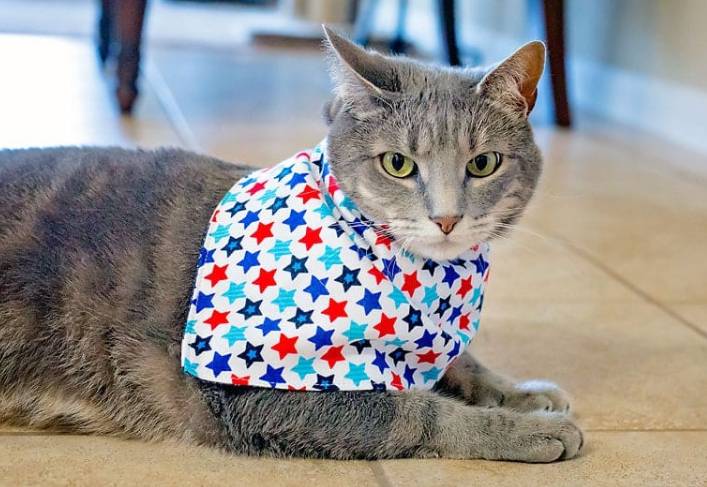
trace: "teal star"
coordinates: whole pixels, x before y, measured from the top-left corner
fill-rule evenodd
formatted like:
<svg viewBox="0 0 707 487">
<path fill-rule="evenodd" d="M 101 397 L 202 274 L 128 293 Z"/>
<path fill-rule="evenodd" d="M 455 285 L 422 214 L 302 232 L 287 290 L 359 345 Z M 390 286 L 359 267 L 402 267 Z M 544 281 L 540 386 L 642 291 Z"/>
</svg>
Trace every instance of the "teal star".
<svg viewBox="0 0 707 487">
<path fill-rule="evenodd" d="M 401 347 L 406 344 L 406 342 L 397 336 L 395 339 L 392 339 L 385 342 L 385 345 L 388 346 Z"/>
<path fill-rule="evenodd" d="M 428 307 L 431 307 L 435 300 L 439 297 L 437 293 L 436 286 L 432 285 L 424 288 L 425 294 L 422 300 L 423 304 Z"/>
<path fill-rule="evenodd" d="M 315 359 L 306 359 L 300 355 L 298 362 L 291 370 L 299 375 L 301 380 L 304 380 L 307 375 L 311 374 L 315 374 L 316 372 L 312 365 Z"/>
<path fill-rule="evenodd" d="M 416 259 L 416 256 L 408 250 L 406 249 L 405 249 L 400 253 L 404 256 L 412 263 L 414 263 Z"/>
<path fill-rule="evenodd" d="M 357 365 L 349 362 L 349 368 L 348 372 L 344 377 L 354 382 L 354 383 L 357 388 L 360 382 L 369 380 L 369 376 L 365 373 L 365 364 Z"/>
<path fill-rule="evenodd" d="M 357 323 L 352 320 L 349 327 L 343 334 L 351 342 L 365 339 L 365 332 L 367 328 L 367 324 L 361 324 Z"/>
<path fill-rule="evenodd" d="M 195 330 L 196 320 L 188 320 L 186 324 L 185 330 L 185 334 L 196 334 L 196 328 Z"/>
<path fill-rule="evenodd" d="M 339 206 L 345 208 L 349 210 L 355 210 L 356 206 L 354 202 L 349 198 L 345 196 Z"/>
<path fill-rule="evenodd" d="M 236 196 L 234 193 L 228 192 L 223 198 L 221 202 L 221 205 L 236 201 Z"/>
<path fill-rule="evenodd" d="M 198 365 L 197 363 L 189 361 L 188 359 L 184 359 L 183 370 L 187 373 L 194 376 L 197 376 L 197 372 L 196 372 Z"/>
<path fill-rule="evenodd" d="M 295 302 L 293 298 L 296 291 L 294 290 L 288 291 L 280 288 L 277 298 L 271 301 L 278 306 L 280 312 L 282 312 L 288 308 L 296 306 Z"/>
<path fill-rule="evenodd" d="M 282 257 L 291 254 L 290 248 L 291 240 L 276 240 L 275 244 L 269 251 L 274 257 L 277 262 Z"/>
<path fill-rule="evenodd" d="M 261 203 L 266 203 L 270 200 L 273 199 L 277 196 L 277 191 L 274 189 L 270 189 L 261 194 L 263 195 L 261 195 L 258 199 Z"/>
<path fill-rule="evenodd" d="M 241 341 L 245 340 L 245 332 L 246 328 L 244 327 L 231 326 L 228 332 L 222 336 L 229 342 L 229 346 L 233 346 L 237 341 Z"/>
<path fill-rule="evenodd" d="M 458 333 L 458 335 L 463 343 L 464 348 L 465 347 L 469 344 L 470 340 L 470 337 L 464 333 Z"/>
<path fill-rule="evenodd" d="M 330 208 L 326 203 L 322 203 L 316 210 L 313 210 L 313 212 L 319 214 L 320 218 L 322 218 L 323 219 L 332 215 L 332 212 Z"/>
<path fill-rule="evenodd" d="M 478 331 L 480 323 L 480 321 L 479 319 L 475 319 L 472 321 L 472 325 L 474 329 L 474 330 Z"/>
<path fill-rule="evenodd" d="M 437 381 L 443 371 L 437 367 L 433 367 L 428 370 L 424 372 L 421 374 L 425 382 L 432 381 Z"/>
<path fill-rule="evenodd" d="M 231 281 L 229 289 L 222 295 L 228 299 L 230 304 L 232 304 L 238 299 L 246 297 L 244 290 L 245 283 L 236 284 Z"/>
<path fill-rule="evenodd" d="M 228 236 L 231 224 L 225 225 L 219 224 L 213 232 L 208 235 L 215 240 L 216 244 L 222 239 Z"/>
<path fill-rule="evenodd" d="M 393 286 L 393 290 L 387 297 L 394 301 L 397 309 L 403 304 L 407 303 L 408 301 L 406 297 L 403 293 L 397 286 Z"/>
<path fill-rule="evenodd" d="M 473 289 L 472 295 L 469 301 L 473 304 L 471 305 L 476 305 L 481 296 L 481 288 L 477 287 Z"/>
<path fill-rule="evenodd" d="M 343 263 L 340 256 L 341 248 L 334 248 L 327 245 L 325 249 L 324 253 L 318 260 L 324 264 L 327 271 L 334 265 Z"/>
</svg>

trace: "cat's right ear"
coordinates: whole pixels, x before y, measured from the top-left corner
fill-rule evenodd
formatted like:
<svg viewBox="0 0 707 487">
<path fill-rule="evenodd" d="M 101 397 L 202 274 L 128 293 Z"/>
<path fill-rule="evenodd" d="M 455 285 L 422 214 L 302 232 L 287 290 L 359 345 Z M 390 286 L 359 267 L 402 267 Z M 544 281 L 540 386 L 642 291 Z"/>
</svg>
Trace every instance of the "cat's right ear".
<svg viewBox="0 0 707 487">
<path fill-rule="evenodd" d="M 375 52 L 368 51 L 347 39 L 328 27 L 323 25 L 326 40 L 326 44 L 332 59 L 332 75 L 336 88 L 337 95 L 345 100 L 351 101 L 364 95 L 384 96 L 388 94 L 399 92 L 401 88 L 396 66 L 393 60 Z"/>
</svg>

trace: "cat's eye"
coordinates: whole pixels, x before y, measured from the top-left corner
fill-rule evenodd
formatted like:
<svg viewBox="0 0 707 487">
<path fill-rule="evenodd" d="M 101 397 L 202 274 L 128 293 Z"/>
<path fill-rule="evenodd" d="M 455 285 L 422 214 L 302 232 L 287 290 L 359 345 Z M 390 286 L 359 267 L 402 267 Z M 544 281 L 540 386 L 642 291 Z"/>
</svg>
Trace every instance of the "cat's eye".
<svg viewBox="0 0 707 487">
<path fill-rule="evenodd" d="M 400 178 L 405 178 L 415 174 L 417 167 L 414 161 L 408 157 L 396 152 L 386 152 L 380 156 L 381 164 L 384 170 L 393 177 Z"/>
<path fill-rule="evenodd" d="M 467 172 L 471 177 L 480 178 L 489 176 L 495 172 L 500 165 L 502 158 L 501 154 L 497 152 L 485 152 L 487 153 L 479 154 L 467 163 Z"/>
</svg>

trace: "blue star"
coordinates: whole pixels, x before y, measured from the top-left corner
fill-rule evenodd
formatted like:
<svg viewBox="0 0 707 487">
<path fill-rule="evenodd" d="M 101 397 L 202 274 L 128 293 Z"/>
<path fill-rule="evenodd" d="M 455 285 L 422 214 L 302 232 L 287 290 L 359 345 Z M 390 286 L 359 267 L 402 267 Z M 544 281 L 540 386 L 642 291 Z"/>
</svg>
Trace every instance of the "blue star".
<svg viewBox="0 0 707 487">
<path fill-rule="evenodd" d="M 229 236 L 229 241 L 220 249 L 226 252 L 226 254 L 230 257 L 233 252 L 237 251 L 242 250 L 242 243 L 243 237 L 236 238 L 232 236 Z"/>
<path fill-rule="evenodd" d="M 392 300 L 395 304 L 397 309 L 399 309 L 401 305 L 408 302 L 407 297 L 403 293 L 397 286 L 393 286 L 393 290 L 391 292 L 387 297 Z"/>
<path fill-rule="evenodd" d="M 237 357 L 243 359 L 246 363 L 246 367 L 251 367 L 252 364 L 256 362 L 263 362 L 262 354 L 261 353 L 264 345 L 255 346 L 249 342 L 246 342 L 246 346 L 244 351 L 240 353 Z"/>
<path fill-rule="evenodd" d="M 407 365 L 406 363 L 405 368 L 405 370 L 403 375 L 408 384 L 408 387 L 412 386 L 415 383 L 414 378 L 414 373 L 415 373 L 417 369 L 412 368 Z"/>
<path fill-rule="evenodd" d="M 251 252 L 246 250 L 244 255 L 241 261 L 236 264 L 243 267 L 244 273 L 246 273 L 253 267 L 260 265 L 259 258 L 260 251 Z"/>
<path fill-rule="evenodd" d="M 297 329 L 301 327 L 308 324 L 312 324 L 313 322 L 312 318 L 313 310 L 307 311 L 298 308 L 293 318 L 293 321 Z"/>
<path fill-rule="evenodd" d="M 455 320 L 461 316 L 462 305 L 459 305 L 461 306 L 451 308 L 453 309 L 448 319 L 449 324 L 450 323 L 454 323 Z"/>
<path fill-rule="evenodd" d="M 213 238 L 216 243 L 218 243 L 222 239 L 229 235 L 230 228 L 230 224 L 227 225 L 219 224 L 213 232 L 208 235 Z"/>
<path fill-rule="evenodd" d="M 227 333 L 223 335 L 223 338 L 227 340 L 228 344 L 232 347 L 236 342 L 245 340 L 245 333 L 246 327 L 238 327 L 232 325 Z"/>
<path fill-rule="evenodd" d="M 365 323 L 360 324 L 355 322 L 356 321 L 351 320 L 349 327 L 343 334 L 350 342 L 354 342 L 365 339 L 365 333 L 368 327 Z"/>
<path fill-rule="evenodd" d="M 281 181 L 285 177 L 290 174 L 292 173 L 292 169 L 290 165 L 285 165 L 275 177 L 278 181 Z"/>
<path fill-rule="evenodd" d="M 287 205 L 287 197 L 280 197 L 275 199 L 273 203 L 269 208 L 273 215 L 274 214 L 281 209 L 285 208 Z"/>
<path fill-rule="evenodd" d="M 431 276 L 433 276 L 435 271 L 439 265 L 434 261 L 430 259 L 429 259 L 424 262 L 422 269 L 428 271 Z"/>
<path fill-rule="evenodd" d="M 358 259 L 361 260 L 369 255 L 367 249 L 363 248 L 360 247 L 355 244 L 353 244 L 349 249 L 357 253 Z"/>
<path fill-rule="evenodd" d="M 373 293 L 367 289 L 364 289 L 364 296 L 356 303 L 363 307 L 366 314 L 368 314 L 372 311 L 378 309 L 382 309 L 380 303 L 381 292 Z"/>
<path fill-rule="evenodd" d="M 300 213 L 291 208 L 288 218 L 282 221 L 284 224 L 288 225 L 290 232 L 294 231 L 297 228 L 301 226 L 306 225 L 306 222 L 304 216 L 307 210 L 302 210 Z"/>
<path fill-rule="evenodd" d="M 332 345 L 332 341 L 331 338 L 335 330 L 325 330 L 321 327 L 318 326 L 314 335 L 307 339 L 315 345 L 315 350 L 318 350 L 323 347 L 328 345 Z"/>
<path fill-rule="evenodd" d="M 288 308 L 296 306 L 296 304 L 294 300 L 295 290 L 287 290 L 280 288 L 278 295 L 272 302 L 278 306 L 278 308 L 281 313 Z"/>
<path fill-rule="evenodd" d="M 410 352 L 406 350 L 405 350 L 401 347 L 399 347 L 389 354 L 389 355 L 393 360 L 395 366 L 399 363 L 397 362 L 403 361 L 405 360 L 405 356 Z"/>
<path fill-rule="evenodd" d="M 194 362 L 189 361 L 188 359 L 184 359 L 183 370 L 187 373 L 194 376 L 197 376 L 197 370 L 198 364 Z"/>
<path fill-rule="evenodd" d="M 249 210 L 248 212 L 239 223 L 241 223 L 244 225 L 244 229 L 248 227 L 251 224 L 255 222 L 259 221 L 259 214 L 260 210 L 256 211 L 257 212 L 251 211 Z"/>
<path fill-rule="evenodd" d="M 365 223 L 359 218 L 357 216 L 351 224 L 351 226 L 356 233 L 362 238 L 365 232 L 369 227 L 369 225 Z"/>
<path fill-rule="evenodd" d="M 425 382 L 427 382 L 431 381 L 436 382 L 442 373 L 444 371 L 436 367 L 433 367 L 428 370 L 424 372 L 421 374 Z"/>
<path fill-rule="evenodd" d="M 269 383 L 272 388 L 275 388 L 277 385 L 285 382 L 282 376 L 282 372 L 284 371 L 284 366 L 279 368 L 275 368 L 268 364 L 267 367 L 266 373 L 259 378 L 259 379 Z"/>
<path fill-rule="evenodd" d="M 306 174 L 302 173 L 293 173 L 291 178 L 288 183 L 287 183 L 290 188 L 294 188 L 298 185 L 306 182 Z"/>
<path fill-rule="evenodd" d="M 439 315 L 440 319 L 451 306 L 450 303 L 450 297 L 446 297 L 448 298 L 440 299 L 437 309 L 436 308 L 435 313 Z"/>
<path fill-rule="evenodd" d="M 238 299 L 245 297 L 244 286 L 245 288 L 245 283 L 235 284 L 234 282 L 230 282 L 229 289 L 225 292 L 224 292 L 222 296 L 227 298 L 230 304 L 232 304 Z"/>
<path fill-rule="evenodd" d="M 289 272 L 293 281 L 299 274 L 307 272 L 306 263 L 309 257 L 298 258 L 293 255 L 289 264 L 282 270 Z"/>
<path fill-rule="evenodd" d="M 460 352 L 460 345 L 459 341 L 454 340 L 453 348 L 447 354 L 447 355 L 450 359 L 454 359 Z"/>
<path fill-rule="evenodd" d="M 444 282 L 451 288 L 455 282 L 460 276 L 456 271 L 453 266 L 443 266 L 445 274 L 442 280 Z"/>
<path fill-rule="evenodd" d="M 339 389 L 334 383 L 334 375 L 326 376 L 321 375 L 317 373 L 317 381 L 313 387 L 318 390 L 327 391 L 338 391 Z"/>
<path fill-rule="evenodd" d="M 246 319 L 250 318 L 253 316 L 260 315 L 261 313 L 260 307 L 262 303 L 262 300 L 258 301 L 253 301 L 246 297 L 246 303 L 238 312 L 244 315 Z"/>
<path fill-rule="evenodd" d="M 189 346 L 194 349 L 194 351 L 197 356 L 206 351 L 211 351 L 210 341 L 213 336 L 202 337 L 197 335 L 194 342 L 190 343 Z"/>
<path fill-rule="evenodd" d="M 207 308 L 213 308 L 214 306 L 212 300 L 216 293 L 210 294 L 204 294 L 203 292 L 199 291 L 198 295 L 195 301 L 196 309 L 197 313 Z"/>
<path fill-rule="evenodd" d="M 310 293 L 313 303 L 321 296 L 325 296 L 330 294 L 326 286 L 329 278 L 319 279 L 312 274 L 310 283 L 308 287 L 304 288 L 304 292 Z"/>
<path fill-rule="evenodd" d="M 336 234 L 337 238 L 338 237 L 345 233 L 345 232 L 341 225 L 337 222 L 335 222 L 328 226 L 328 228 L 333 229 Z"/>
<path fill-rule="evenodd" d="M 239 184 L 242 187 L 246 187 L 256 182 L 258 180 L 254 177 L 247 177 L 240 181 Z"/>
<path fill-rule="evenodd" d="M 371 344 L 370 345 L 370 340 L 366 339 L 362 339 L 364 340 L 359 340 L 349 344 L 352 346 L 356 349 L 359 354 L 366 348 L 370 348 Z"/>
<path fill-rule="evenodd" d="M 290 246 L 292 241 L 290 240 L 281 240 L 277 239 L 273 247 L 267 252 L 272 254 L 277 262 L 282 257 L 291 254 Z"/>
<path fill-rule="evenodd" d="M 358 364 L 349 363 L 349 369 L 347 373 L 344 377 L 351 380 L 357 388 L 362 381 L 370 380 L 369 376 L 365 373 L 365 365 L 364 363 L 357 365 Z"/>
<path fill-rule="evenodd" d="M 388 389 L 387 388 L 384 382 L 382 382 L 378 383 L 371 380 L 372 391 L 377 392 L 384 392 Z"/>
<path fill-rule="evenodd" d="M 231 354 L 222 355 L 215 351 L 212 361 L 205 366 L 212 370 L 214 377 L 218 377 L 221 373 L 226 371 L 230 371 L 231 369 L 228 363 L 231 357 Z"/>
<path fill-rule="evenodd" d="M 281 322 L 281 319 L 276 319 L 276 320 L 265 317 L 262 324 L 256 327 L 262 330 L 263 336 L 269 335 L 268 334 L 273 331 L 280 331 L 279 323 Z"/>
<path fill-rule="evenodd" d="M 387 369 L 389 368 L 386 358 L 384 353 L 377 350 L 375 352 L 376 358 L 372 361 L 372 365 L 378 367 L 381 374 Z"/>
<path fill-rule="evenodd" d="M 306 359 L 301 355 L 298 362 L 291 370 L 299 375 L 301 380 L 305 379 L 307 375 L 314 374 L 315 370 L 313 367 L 314 358 Z"/>
<path fill-rule="evenodd" d="M 409 331 L 412 331 L 415 327 L 422 326 L 422 313 L 418 310 L 411 307 L 407 315 L 403 319 L 408 325 Z"/>
<path fill-rule="evenodd" d="M 401 268 L 397 264 L 395 257 L 389 259 L 382 259 L 383 265 L 383 272 L 389 280 L 393 280 L 398 273 L 401 272 Z"/>
<path fill-rule="evenodd" d="M 360 269 L 353 270 L 344 265 L 341 275 L 334 280 L 341 283 L 345 291 L 348 291 L 352 286 L 356 286 L 361 284 L 358 277 Z"/>
<path fill-rule="evenodd" d="M 336 247 L 331 247 L 326 244 L 324 254 L 317 259 L 324 264 L 326 270 L 329 270 L 333 265 L 343 264 L 340 256 L 341 248 Z"/>
<path fill-rule="evenodd" d="M 236 202 L 233 207 L 228 210 L 225 210 L 230 214 L 232 218 L 238 213 L 243 212 L 246 208 L 245 203 L 243 202 Z"/>
<path fill-rule="evenodd" d="M 442 331 L 440 336 L 441 336 L 444 341 L 444 345 L 446 346 L 449 341 L 453 337 L 447 333 L 443 331 Z"/>
<path fill-rule="evenodd" d="M 476 271 L 476 272 L 483 276 L 486 270 L 489 266 L 488 261 L 487 263 L 481 254 L 477 259 L 471 261 L 475 265 Z"/>
<path fill-rule="evenodd" d="M 205 248 L 201 248 L 200 250 L 198 262 L 198 267 L 201 267 L 208 263 L 214 263 L 214 259 L 213 256 L 215 252 L 215 249 L 211 250 L 206 250 Z"/>
<path fill-rule="evenodd" d="M 415 341 L 419 348 L 433 347 L 433 341 L 436 337 L 438 333 L 431 333 L 427 330 L 424 330 L 422 337 Z"/>
</svg>

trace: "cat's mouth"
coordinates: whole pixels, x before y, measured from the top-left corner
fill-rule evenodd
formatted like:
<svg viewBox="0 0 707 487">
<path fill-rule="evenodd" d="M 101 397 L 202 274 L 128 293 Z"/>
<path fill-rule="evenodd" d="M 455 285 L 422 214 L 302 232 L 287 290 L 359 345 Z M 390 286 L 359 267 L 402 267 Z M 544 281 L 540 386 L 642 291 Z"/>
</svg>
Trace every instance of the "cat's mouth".
<svg viewBox="0 0 707 487">
<path fill-rule="evenodd" d="M 438 237 L 428 237 L 410 238 L 406 240 L 404 248 L 414 254 L 419 256 L 437 261 L 443 261 L 452 260 L 457 258 L 476 244 L 482 239 L 459 239 L 452 236 L 440 236 Z"/>
</svg>

